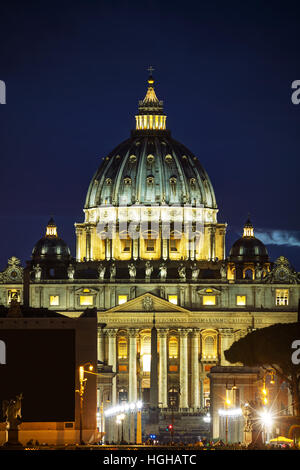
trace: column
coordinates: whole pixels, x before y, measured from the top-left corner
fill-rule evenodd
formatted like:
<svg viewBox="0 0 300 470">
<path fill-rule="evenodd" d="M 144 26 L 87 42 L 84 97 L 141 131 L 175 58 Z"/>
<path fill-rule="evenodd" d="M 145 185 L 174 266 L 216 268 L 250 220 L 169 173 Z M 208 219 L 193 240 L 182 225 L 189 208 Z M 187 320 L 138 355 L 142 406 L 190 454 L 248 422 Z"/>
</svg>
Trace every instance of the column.
<svg viewBox="0 0 300 470">
<path fill-rule="evenodd" d="M 110 240 L 108 232 L 106 233 L 107 237 L 105 240 L 105 254 L 106 260 L 110 260 L 111 258 L 111 240 Z"/>
<path fill-rule="evenodd" d="M 91 260 L 91 227 L 87 226 L 89 227 L 86 227 L 86 257 L 87 261 Z"/>
<path fill-rule="evenodd" d="M 108 365 L 112 365 L 112 371 L 117 372 L 116 347 L 116 339 L 117 329 L 107 329 L 106 333 L 108 337 Z M 118 432 L 117 426 L 115 422 L 115 417 L 108 418 L 107 425 L 108 425 L 107 440 L 110 442 L 117 442 L 117 430 Z M 117 401 L 117 389 L 116 376 L 112 378 L 112 382 L 111 401 L 109 406 L 115 406 Z"/>
<path fill-rule="evenodd" d="M 188 346 L 187 348 L 188 342 L 188 337 L 189 329 L 179 329 L 180 335 L 180 408 L 188 408 Z"/>
<path fill-rule="evenodd" d="M 210 251 L 209 256 L 209 260 L 211 260 L 215 258 L 215 235 L 216 227 L 214 226 L 210 226 L 208 230 L 209 236 L 210 238 L 209 243 Z"/>
<path fill-rule="evenodd" d="M 98 327 L 97 336 L 97 356 L 99 361 L 104 362 L 105 357 L 104 350 L 104 336 L 102 328 Z"/>
<path fill-rule="evenodd" d="M 168 408 L 168 393 L 167 389 L 168 385 L 168 371 L 167 366 L 168 362 L 167 355 L 167 339 L 168 329 L 158 329 L 159 341 L 159 401 L 159 407 L 164 408 Z"/>
<path fill-rule="evenodd" d="M 116 348 L 117 350 L 116 343 L 116 339 L 117 329 L 108 329 L 106 331 L 108 338 L 108 365 L 111 365 L 112 367 L 113 372 L 117 372 L 117 367 Z M 117 400 L 116 375 L 112 380 L 112 390 L 111 405 L 115 407 Z"/>
<path fill-rule="evenodd" d="M 138 254 L 139 249 L 138 242 L 139 244 L 139 240 L 137 239 L 133 239 L 132 242 L 133 258 L 135 260 L 139 259 L 138 258 L 139 252 Z"/>
<path fill-rule="evenodd" d="M 224 354 L 224 350 L 228 350 L 234 341 L 234 330 L 230 328 L 222 328 L 224 329 L 219 329 L 221 345 L 221 357 L 220 364 L 221 366 L 225 366 L 232 365 L 225 358 Z"/>
<path fill-rule="evenodd" d="M 138 329 L 129 329 L 128 333 L 129 335 L 129 387 L 128 402 L 137 402 L 137 367 L 136 363 L 137 347 L 137 341 Z"/>
<path fill-rule="evenodd" d="M 129 403 L 137 401 L 137 341 L 138 329 L 128 329 L 129 343 L 129 386 L 128 401 Z M 135 443 L 135 414 L 130 412 L 129 423 L 129 439 L 130 443 Z"/>
<path fill-rule="evenodd" d="M 79 262 L 81 259 L 81 240 L 82 228 L 76 227 L 75 231 L 76 233 L 76 260 Z"/>
<path fill-rule="evenodd" d="M 191 405 L 195 410 L 200 407 L 200 403 L 199 370 L 199 329 L 194 329 L 192 334 L 191 345 L 191 389 L 192 387 L 191 394 L 192 400 Z"/>
<path fill-rule="evenodd" d="M 168 239 L 164 238 L 162 240 L 162 258 L 165 260 L 167 260 L 168 256 Z"/>
</svg>

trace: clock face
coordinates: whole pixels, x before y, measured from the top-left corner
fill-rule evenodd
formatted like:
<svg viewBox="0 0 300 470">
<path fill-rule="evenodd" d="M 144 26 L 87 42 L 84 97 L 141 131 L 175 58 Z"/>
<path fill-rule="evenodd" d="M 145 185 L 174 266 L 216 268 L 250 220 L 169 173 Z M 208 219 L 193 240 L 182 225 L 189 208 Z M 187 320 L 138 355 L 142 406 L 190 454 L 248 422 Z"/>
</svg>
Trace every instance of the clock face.
<svg viewBox="0 0 300 470">
<path fill-rule="evenodd" d="M 16 271 L 12 271 L 10 275 L 11 275 L 12 278 L 16 278 L 17 276 L 17 272 Z"/>
<path fill-rule="evenodd" d="M 276 278 L 279 280 L 283 281 L 287 280 L 288 276 L 288 271 L 286 269 L 282 268 L 278 270 L 276 274 Z"/>
</svg>

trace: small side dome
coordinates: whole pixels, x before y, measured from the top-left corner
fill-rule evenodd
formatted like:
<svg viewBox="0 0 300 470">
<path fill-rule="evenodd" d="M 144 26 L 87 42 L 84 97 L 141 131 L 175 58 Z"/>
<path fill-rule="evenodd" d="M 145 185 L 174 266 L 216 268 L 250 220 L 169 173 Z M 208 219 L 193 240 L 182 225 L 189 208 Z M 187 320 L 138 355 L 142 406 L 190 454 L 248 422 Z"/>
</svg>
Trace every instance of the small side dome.
<svg viewBox="0 0 300 470">
<path fill-rule="evenodd" d="M 59 238 L 57 234 L 57 227 L 52 217 L 48 223 L 46 229 L 46 235 L 37 242 L 32 251 L 32 258 L 34 261 L 49 260 L 67 260 L 71 258 L 70 250 L 68 246 L 63 239 Z"/>
<path fill-rule="evenodd" d="M 269 258 L 267 250 L 264 244 L 258 239 L 254 235 L 254 231 L 253 226 L 249 218 L 244 226 L 243 236 L 234 243 L 230 251 L 229 256 L 229 260 L 234 262 L 253 261 L 268 262 Z"/>
</svg>

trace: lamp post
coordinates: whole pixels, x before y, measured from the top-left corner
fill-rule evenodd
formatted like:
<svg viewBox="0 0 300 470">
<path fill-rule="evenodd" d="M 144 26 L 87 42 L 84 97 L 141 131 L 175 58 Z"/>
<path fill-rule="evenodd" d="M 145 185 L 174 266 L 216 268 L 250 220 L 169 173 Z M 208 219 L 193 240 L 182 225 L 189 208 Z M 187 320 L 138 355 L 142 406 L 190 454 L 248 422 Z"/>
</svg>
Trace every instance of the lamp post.
<svg viewBox="0 0 300 470">
<path fill-rule="evenodd" d="M 89 365 L 89 371 L 93 371 L 93 365 L 89 362 L 88 362 L 83 365 L 79 366 L 79 390 L 76 391 L 79 393 L 80 403 L 80 421 L 79 426 L 80 430 L 79 441 L 82 446 L 84 444 L 82 436 L 83 420 L 83 404 L 85 389 L 87 379 L 85 377 L 84 379 L 85 370 L 85 366 Z"/>
</svg>

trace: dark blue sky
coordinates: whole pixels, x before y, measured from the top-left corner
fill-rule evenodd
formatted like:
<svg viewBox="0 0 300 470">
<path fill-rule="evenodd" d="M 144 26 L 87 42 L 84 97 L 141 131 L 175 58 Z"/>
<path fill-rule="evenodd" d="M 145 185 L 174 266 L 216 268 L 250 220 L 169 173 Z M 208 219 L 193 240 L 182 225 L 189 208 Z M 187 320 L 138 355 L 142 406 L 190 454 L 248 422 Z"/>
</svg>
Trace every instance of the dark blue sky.
<svg viewBox="0 0 300 470">
<path fill-rule="evenodd" d="M 75 255 L 74 223 L 84 220 L 82 210 L 88 185 L 102 157 L 128 136 L 135 123 L 134 117 L 139 99 L 143 98 L 146 90 L 147 68 L 151 63 L 155 68 L 156 90 L 159 98 L 164 100 L 167 122 L 174 138 L 182 142 L 196 154 L 212 180 L 219 208 L 219 221 L 228 223 L 227 250 L 239 235 L 249 212 L 260 238 L 268 241 L 268 249 L 272 259 L 282 254 L 288 257 L 296 269 L 300 271 L 299 164 L 300 135 L 299 131 L 300 107 L 291 103 L 291 83 L 300 78 L 300 2 L 278 1 L 149 1 L 87 1 L 18 2 L 11 0 L 1 2 L 0 55 L 0 79 L 5 81 L 7 89 L 7 105 L 0 105 L 1 204 L 0 269 L 4 269 L 8 257 L 15 255 L 24 261 L 30 257 L 33 245 L 43 234 L 48 219 L 53 215 L 59 227 L 59 234 L 68 242 Z"/>
</svg>

